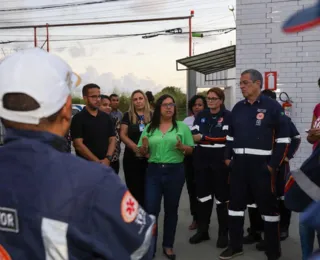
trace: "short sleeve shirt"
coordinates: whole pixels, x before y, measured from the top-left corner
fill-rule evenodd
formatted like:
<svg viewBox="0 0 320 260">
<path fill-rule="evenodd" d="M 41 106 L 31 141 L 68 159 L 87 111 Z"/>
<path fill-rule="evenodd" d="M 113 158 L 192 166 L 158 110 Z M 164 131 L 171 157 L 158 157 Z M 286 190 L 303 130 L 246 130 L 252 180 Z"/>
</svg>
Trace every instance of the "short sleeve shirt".
<svg viewBox="0 0 320 260">
<path fill-rule="evenodd" d="M 110 117 L 116 118 L 121 122 L 123 115 L 121 111 L 119 110 L 115 111 L 111 111 L 110 115 L 112 116 Z"/>
<path fill-rule="evenodd" d="M 72 120 L 71 127 L 71 136 L 73 140 L 78 138 L 82 138 L 85 146 L 100 160 L 104 159 L 107 153 L 109 144 L 109 138 L 115 136 L 115 131 L 114 124 L 110 116 L 104 112 L 98 111 L 97 117 L 92 115 L 83 107 L 83 110 L 75 115 Z M 76 150 L 76 154 L 81 157 L 81 156 Z"/>
<path fill-rule="evenodd" d="M 188 126 L 184 123 L 180 121 L 177 121 L 177 128 L 172 130 L 171 127 L 164 135 L 158 128 L 153 132 L 147 132 L 149 125 L 145 128 L 140 138 L 138 146 L 141 147 L 142 145 L 142 139 L 145 135 L 149 141 L 149 146 L 150 156 L 148 162 L 151 163 L 179 163 L 183 162 L 184 156 L 183 152 L 179 151 L 176 147 L 177 139 L 178 136 L 183 144 L 189 146 L 194 146 L 193 138 L 190 130 Z"/>
<path fill-rule="evenodd" d="M 193 116 L 186 117 L 183 122 L 188 126 L 190 130 L 191 130 L 191 129 L 193 126 L 195 120 L 195 116 L 191 115 Z"/>
<path fill-rule="evenodd" d="M 123 118 L 121 124 L 127 125 L 128 127 L 128 138 L 129 138 L 136 144 L 138 144 L 140 137 L 144 128 L 142 129 L 140 125 L 143 125 L 144 127 L 144 118 L 139 116 L 137 116 L 137 123 L 135 124 L 133 124 L 129 117 L 129 113 L 127 112 L 125 112 L 123 116 Z M 130 149 L 126 147 L 125 153 L 128 155 L 128 153 L 133 156 L 135 156 L 135 153 Z"/>
</svg>

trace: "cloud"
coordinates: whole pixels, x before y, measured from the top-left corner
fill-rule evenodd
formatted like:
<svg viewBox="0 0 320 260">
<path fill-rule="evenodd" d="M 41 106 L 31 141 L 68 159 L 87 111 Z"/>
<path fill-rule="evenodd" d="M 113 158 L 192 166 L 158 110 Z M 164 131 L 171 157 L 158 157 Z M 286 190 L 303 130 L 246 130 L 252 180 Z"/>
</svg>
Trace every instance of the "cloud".
<svg viewBox="0 0 320 260">
<path fill-rule="evenodd" d="M 77 44 L 78 46 L 73 47 L 69 49 L 69 53 L 72 58 L 78 58 L 76 57 L 86 56 L 86 48 L 79 43 Z"/>
<path fill-rule="evenodd" d="M 142 52 L 138 52 L 137 51 L 136 56 L 141 56 L 146 55 Z"/>
<path fill-rule="evenodd" d="M 69 53 L 72 58 L 77 58 L 82 57 L 91 56 L 99 49 L 96 47 L 83 46 L 79 41 L 77 44 L 78 45 L 67 49 Z M 60 52 L 64 51 L 65 49 L 60 49 Z"/>
<path fill-rule="evenodd" d="M 125 49 L 121 49 L 113 53 L 119 55 L 127 54 L 128 53 Z"/>
<path fill-rule="evenodd" d="M 148 13 L 153 12 L 151 13 L 163 11 L 166 7 L 168 0 L 157 0 L 153 1 L 141 0 L 135 0 L 130 7 L 132 11 L 136 12 L 137 13 Z"/>
<path fill-rule="evenodd" d="M 160 91 L 165 87 L 159 84 L 154 81 L 148 77 L 144 78 L 140 78 L 136 77 L 133 73 L 129 73 L 125 75 L 120 78 L 115 77 L 115 76 L 112 72 L 99 74 L 97 70 L 94 67 L 90 66 L 86 68 L 86 73 L 79 74 L 82 80 L 81 84 L 82 85 L 78 87 L 73 94 L 76 96 L 81 96 L 81 92 L 82 88 L 85 84 L 92 83 L 99 85 L 101 89 L 101 93 L 109 95 L 114 91 L 119 93 L 119 94 L 123 93 L 130 94 L 136 89 L 140 89 L 144 91 L 150 90 L 156 93 Z"/>
</svg>

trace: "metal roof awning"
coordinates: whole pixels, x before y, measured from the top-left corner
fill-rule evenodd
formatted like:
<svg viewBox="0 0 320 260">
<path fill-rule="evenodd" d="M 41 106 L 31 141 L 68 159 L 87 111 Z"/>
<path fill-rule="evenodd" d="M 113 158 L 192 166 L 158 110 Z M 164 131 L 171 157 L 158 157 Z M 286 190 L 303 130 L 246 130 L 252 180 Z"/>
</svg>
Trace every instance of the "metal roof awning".
<svg viewBox="0 0 320 260">
<path fill-rule="evenodd" d="M 225 70 L 234 68 L 236 65 L 236 44 L 231 46 L 227 47 L 193 56 L 177 60 L 176 65 L 177 71 L 185 70 L 187 69 L 179 69 L 179 64 L 184 65 L 189 70 L 193 70 L 206 75 L 218 72 Z"/>
</svg>

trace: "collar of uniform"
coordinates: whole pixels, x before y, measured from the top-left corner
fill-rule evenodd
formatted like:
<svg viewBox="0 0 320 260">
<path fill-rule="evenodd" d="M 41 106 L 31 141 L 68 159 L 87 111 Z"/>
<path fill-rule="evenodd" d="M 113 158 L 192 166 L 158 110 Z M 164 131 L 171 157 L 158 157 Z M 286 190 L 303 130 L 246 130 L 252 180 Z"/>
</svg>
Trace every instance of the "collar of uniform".
<svg viewBox="0 0 320 260">
<path fill-rule="evenodd" d="M 84 107 L 81 112 L 82 112 L 88 116 L 95 117 L 97 117 L 101 115 L 101 113 L 105 113 L 103 112 L 101 112 L 98 108 L 98 111 L 97 116 L 92 116 L 94 115 L 90 114 L 86 108 L 87 107 Z"/>
<path fill-rule="evenodd" d="M 7 128 L 6 131 L 6 136 L 4 142 L 5 144 L 14 141 L 24 139 L 31 139 L 39 141 L 50 145 L 57 150 L 62 152 L 66 150 L 65 149 L 67 142 L 65 138 L 52 134 L 48 132 L 39 131 L 21 130 L 11 128 Z"/>
<path fill-rule="evenodd" d="M 214 115 L 217 117 L 220 117 L 224 115 L 226 109 L 225 108 L 221 108 L 217 114 L 212 114 L 209 108 L 207 112 L 209 116 L 210 114 L 211 116 Z"/>
<path fill-rule="evenodd" d="M 259 95 L 255 102 L 252 104 L 259 103 L 257 104 L 261 103 L 262 99 L 264 98 L 263 95 Z M 248 100 L 246 98 L 244 101 L 244 104 L 250 104 Z"/>
</svg>

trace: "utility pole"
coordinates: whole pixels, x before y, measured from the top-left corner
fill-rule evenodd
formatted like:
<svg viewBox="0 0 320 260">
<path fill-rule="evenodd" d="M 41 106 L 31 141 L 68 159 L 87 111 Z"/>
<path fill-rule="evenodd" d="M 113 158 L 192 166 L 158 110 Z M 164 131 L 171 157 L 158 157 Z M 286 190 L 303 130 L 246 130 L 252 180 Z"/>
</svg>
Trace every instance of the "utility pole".
<svg viewBox="0 0 320 260">
<path fill-rule="evenodd" d="M 33 29 L 34 31 L 34 46 L 36 47 L 38 46 L 37 37 L 37 29 L 40 28 L 46 28 L 47 40 L 46 39 L 47 47 L 47 51 L 49 51 L 49 28 L 52 27 L 71 27 L 82 26 L 105 25 L 114 24 L 137 23 L 152 22 L 159 21 L 182 20 L 188 20 L 189 22 L 189 56 L 193 55 L 192 54 L 192 19 L 194 16 L 194 12 L 192 9 L 189 16 L 168 17 L 164 18 L 137 19 L 129 20 L 108 21 L 98 22 L 93 22 L 73 23 L 51 24 L 46 23 L 46 24 L 29 25 L 21 26 L 16 26 L 0 27 L 0 30 L 4 30 L 25 29 Z"/>
</svg>

